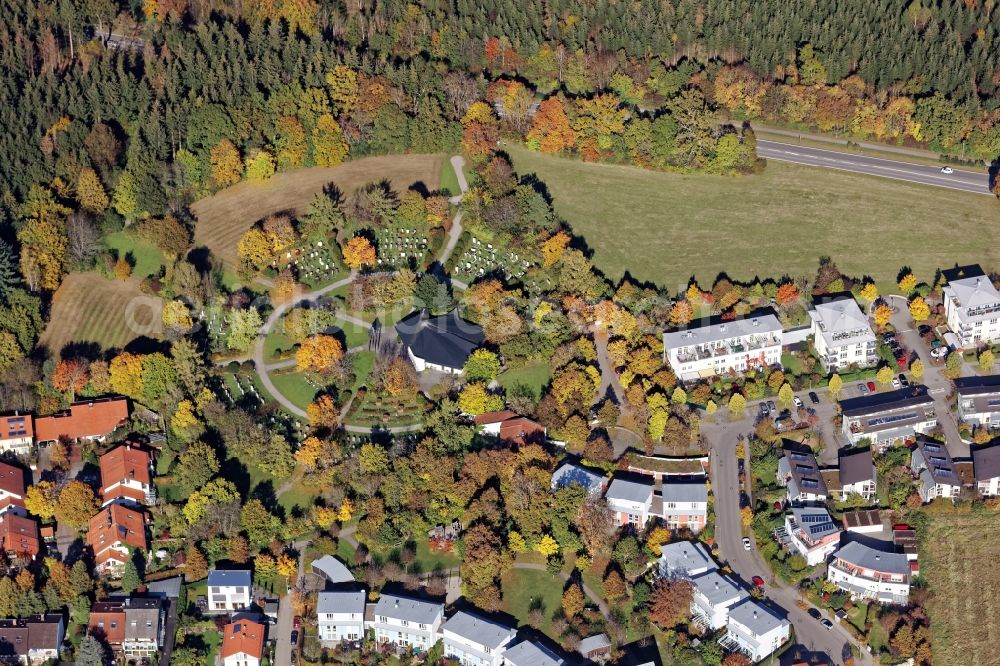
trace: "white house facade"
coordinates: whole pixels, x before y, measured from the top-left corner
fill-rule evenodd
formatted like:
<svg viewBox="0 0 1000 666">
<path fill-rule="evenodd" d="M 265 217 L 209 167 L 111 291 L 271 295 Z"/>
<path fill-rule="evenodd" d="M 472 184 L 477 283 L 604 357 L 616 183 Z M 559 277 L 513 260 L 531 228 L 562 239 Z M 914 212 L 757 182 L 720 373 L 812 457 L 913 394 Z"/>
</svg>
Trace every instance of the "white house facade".
<svg viewBox="0 0 1000 666">
<path fill-rule="evenodd" d="M 714 318 L 683 330 L 663 333 L 664 360 L 683 382 L 732 372 L 741 373 L 780 364 L 782 345 L 782 326 L 776 315 L 770 311 L 762 311 L 742 319 L 725 321 Z"/>
<path fill-rule="evenodd" d="M 647 483 L 620 478 L 615 478 L 611 482 L 605 495 L 605 500 L 614 517 L 615 525 L 621 527 L 630 525 L 638 529 L 644 528 L 651 514 L 653 495 L 653 487 L 652 482 Z"/>
<path fill-rule="evenodd" d="M 957 336 L 962 348 L 972 348 L 979 345 L 1000 340 L 1000 294 L 986 275 L 979 269 L 980 274 L 951 280 L 943 288 L 943 298 L 948 326 Z"/>
<path fill-rule="evenodd" d="M 748 599 L 730 609 L 727 625 L 727 632 L 720 642 L 726 648 L 742 652 L 755 662 L 760 661 L 777 650 L 790 636 L 790 623 L 785 619 L 780 617 L 768 608 L 753 600 Z"/>
<path fill-rule="evenodd" d="M 517 630 L 499 623 L 465 611 L 459 611 L 445 622 L 441 628 L 445 657 L 456 659 L 464 666 L 502 666 L 504 649 L 514 641 Z"/>
<path fill-rule="evenodd" d="M 227 612 L 244 610 L 250 607 L 252 593 L 252 584 L 251 573 L 246 570 L 211 570 L 208 575 L 207 583 L 208 611 L 213 612 Z"/>
<path fill-rule="evenodd" d="M 345 641 L 358 641 L 363 639 L 365 632 L 364 622 L 365 604 L 365 593 L 362 589 L 355 591 L 341 591 L 319 592 L 317 600 L 317 613 L 318 633 L 320 641 L 327 644 Z"/>
<path fill-rule="evenodd" d="M 991 429 L 1000 428 L 1000 376 L 995 375 L 959 378 L 954 380 L 957 397 L 957 407 L 959 419 L 966 424 L 972 426 L 979 426 Z"/>
<path fill-rule="evenodd" d="M 374 630 L 376 642 L 380 644 L 393 644 L 401 648 L 406 648 L 424 652 L 435 644 L 443 620 L 444 604 L 395 595 L 381 595 L 374 609 L 374 617 L 371 625 Z"/>
<path fill-rule="evenodd" d="M 910 564 L 905 554 L 878 550 L 859 542 L 850 542 L 836 552 L 828 567 L 828 580 L 854 598 L 871 599 L 881 603 L 898 604 L 905 604 L 908 598 L 910 585 Z"/>
<path fill-rule="evenodd" d="M 811 320 L 811 330 L 816 351 L 825 370 L 831 372 L 854 365 L 865 367 L 875 364 L 878 358 L 876 350 L 877 340 L 868 319 L 852 297 L 846 296 L 837 299 L 815 304 L 809 313 Z"/>
<path fill-rule="evenodd" d="M 804 557 L 808 566 L 815 566 L 825 561 L 837 548 L 839 544 L 841 529 L 833 520 L 828 511 L 821 507 L 794 507 L 785 517 L 785 530 L 792 549 Z"/>
<path fill-rule="evenodd" d="M 695 577 L 691 579 L 692 589 L 692 599 L 690 609 L 693 620 L 705 629 L 712 631 L 718 630 L 727 625 L 730 609 L 748 597 L 747 592 L 738 586 L 732 579 L 713 570 Z"/>
</svg>

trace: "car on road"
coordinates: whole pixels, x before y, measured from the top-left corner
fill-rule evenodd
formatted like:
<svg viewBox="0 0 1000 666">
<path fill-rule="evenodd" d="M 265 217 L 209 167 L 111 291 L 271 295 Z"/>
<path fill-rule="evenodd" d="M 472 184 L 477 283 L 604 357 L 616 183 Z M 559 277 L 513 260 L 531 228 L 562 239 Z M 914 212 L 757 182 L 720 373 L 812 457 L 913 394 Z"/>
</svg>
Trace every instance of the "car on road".
<svg viewBox="0 0 1000 666">
<path fill-rule="evenodd" d="M 301 625 L 301 616 L 295 616 L 293 619 L 293 628 L 296 629 L 300 629 Z"/>
<path fill-rule="evenodd" d="M 900 375 L 899 373 L 898 379 L 902 387 L 905 388 L 909 386 L 910 384 L 909 380 L 907 379 L 905 375 L 901 373 Z"/>
<path fill-rule="evenodd" d="M 743 542 L 744 550 L 748 551 L 751 550 L 751 541 L 748 537 L 744 537 L 742 541 Z"/>
<path fill-rule="evenodd" d="M 759 588 L 763 588 L 765 583 L 763 578 L 759 576 L 753 576 L 752 579 L 753 584 Z"/>
<path fill-rule="evenodd" d="M 827 630 L 831 630 L 833 626 L 833 623 L 828 619 L 824 619 L 820 621 L 822 622 L 821 623 Z"/>
<path fill-rule="evenodd" d="M 940 169 L 941 174 L 952 174 L 953 172 L 953 168 L 946 166 L 945 166 Z"/>
<path fill-rule="evenodd" d="M 922 324 L 918 326 L 918 332 L 921 337 L 928 335 L 932 332 L 932 327 L 926 324 Z"/>
<path fill-rule="evenodd" d="M 793 396 L 793 402 L 796 408 L 801 408 L 803 407 L 803 403 L 801 399 L 797 396 Z"/>
<path fill-rule="evenodd" d="M 876 386 L 874 382 L 870 380 L 867 384 L 868 389 L 871 393 L 875 393 L 876 391 Z"/>
<path fill-rule="evenodd" d="M 813 391 L 812 391 L 808 393 L 808 396 L 812 404 L 819 404 L 820 400 L 817 394 Z"/>
<path fill-rule="evenodd" d="M 891 383 L 894 389 L 898 389 L 902 386 L 900 381 L 898 378 L 894 378 Z"/>
<path fill-rule="evenodd" d="M 291 652 L 290 657 L 290 661 L 292 665 L 297 664 L 297 651 L 293 649 Z"/>
<path fill-rule="evenodd" d="M 767 405 L 767 403 L 762 401 L 760 404 L 760 413 L 762 417 L 765 417 L 769 415 L 769 409 Z"/>
<path fill-rule="evenodd" d="M 776 414 L 777 410 L 776 406 L 774 402 L 769 400 L 768 402 L 767 400 L 767 406 L 770 414 Z"/>
<path fill-rule="evenodd" d="M 943 358 L 947 356 L 949 352 L 949 348 L 942 346 L 935 348 L 931 350 L 930 355 L 934 358 Z"/>
<path fill-rule="evenodd" d="M 293 646 L 297 645 L 299 636 L 299 631 L 297 630 L 292 630 L 290 636 L 290 641 Z"/>
<path fill-rule="evenodd" d="M 863 383 L 862 382 L 859 386 L 860 393 L 865 396 L 869 392 L 867 384 Z"/>
<path fill-rule="evenodd" d="M 821 612 L 816 608 L 810 607 L 807 612 L 813 618 L 818 620 L 822 618 Z"/>
</svg>

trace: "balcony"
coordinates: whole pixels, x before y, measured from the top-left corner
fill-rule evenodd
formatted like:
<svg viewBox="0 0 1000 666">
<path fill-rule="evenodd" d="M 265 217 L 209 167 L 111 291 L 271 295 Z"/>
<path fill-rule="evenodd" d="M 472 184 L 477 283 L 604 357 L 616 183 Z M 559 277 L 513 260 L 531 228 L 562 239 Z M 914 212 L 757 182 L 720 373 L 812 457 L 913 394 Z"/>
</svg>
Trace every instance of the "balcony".
<svg viewBox="0 0 1000 666">
<path fill-rule="evenodd" d="M 759 337 L 751 340 L 732 342 L 724 342 L 695 348 L 691 351 L 684 353 L 678 353 L 677 357 L 680 362 L 688 362 L 741 353 L 755 351 L 775 346 L 780 346 L 780 340 L 772 335 L 765 338 Z"/>
</svg>

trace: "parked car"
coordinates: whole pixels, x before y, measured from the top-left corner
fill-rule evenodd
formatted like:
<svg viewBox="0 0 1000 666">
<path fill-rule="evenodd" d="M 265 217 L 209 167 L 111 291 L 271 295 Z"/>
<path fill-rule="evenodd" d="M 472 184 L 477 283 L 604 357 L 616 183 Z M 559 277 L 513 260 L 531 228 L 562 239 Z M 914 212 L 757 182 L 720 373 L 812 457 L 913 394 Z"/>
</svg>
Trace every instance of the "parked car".
<svg viewBox="0 0 1000 666">
<path fill-rule="evenodd" d="M 810 607 L 807 612 L 813 618 L 819 620 L 822 616 L 821 612 L 816 608 Z"/>
<path fill-rule="evenodd" d="M 292 648 L 290 656 L 290 661 L 293 665 L 297 664 L 297 652 L 294 648 L 293 650 Z"/>
<path fill-rule="evenodd" d="M 767 406 L 770 414 L 776 414 L 777 410 L 776 406 L 774 402 L 769 400 L 768 402 L 767 400 Z"/>
<path fill-rule="evenodd" d="M 940 169 L 940 173 L 948 175 L 953 174 L 953 168 L 952 168 L 948 166 L 945 166 Z"/>
<path fill-rule="evenodd" d="M 910 525 L 906 524 L 895 524 L 894 523 L 893 528 L 894 531 L 899 530 L 911 530 L 912 528 Z"/>
<path fill-rule="evenodd" d="M 753 584 L 759 588 L 763 588 L 765 583 L 762 577 L 758 576 L 753 576 L 752 579 Z"/>
<path fill-rule="evenodd" d="M 894 378 L 891 383 L 891 384 L 894 389 L 898 389 L 901 388 L 901 383 L 898 378 Z"/>
<path fill-rule="evenodd" d="M 898 377 L 898 379 L 902 387 L 908 387 L 910 384 L 909 380 L 908 380 L 904 374 L 900 373 Z"/>
<path fill-rule="evenodd" d="M 820 400 L 818 396 L 815 392 L 811 391 L 808 395 L 809 398 L 813 405 L 814 404 L 819 404 Z"/>
<path fill-rule="evenodd" d="M 748 537 L 744 537 L 742 541 L 743 542 L 744 550 L 748 551 L 751 550 L 751 541 Z"/>
<path fill-rule="evenodd" d="M 870 392 L 875 393 L 876 391 L 876 386 L 874 382 L 870 380 L 867 384 L 867 386 Z"/>
<path fill-rule="evenodd" d="M 767 403 L 762 401 L 760 404 L 760 413 L 762 417 L 765 417 L 769 415 L 769 409 L 767 405 Z"/>
<path fill-rule="evenodd" d="M 290 641 L 293 646 L 297 645 L 299 636 L 299 631 L 292 629 L 290 636 Z"/>
<path fill-rule="evenodd" d="M 301 616 L 295 616 L 293 619 L 293 629 L 300 629 L 301 625 Z"/>
<path fill-rule="evenodd" d="M 922 324 L 918 326 L 918 332 L 921 337 L 930 334 L 932 331 L 932 327 L 926 324 Z"/>
<path fill-rule="evenodd" d="M 797 396 L 793 396 L 793 402 L 796 408 L 801 408 L 803 407 L 803 403 L 801 399 Z"/>
<path fill-rule="evenodd" d="M 933 358 L 943 358 L 947 356 L 949 352 L 949 348 L 942 346 L 932 349 L 930 353 Z"/>
<path fill-rule="evenodd" d="M 828 619 L 824 619 L 820 621 L 822 622 L 821 623 L 827 630 L 831 630 L 833 626 L 833 623 Z"/>
<path fill-rule="evenodd" d="M 859 386 L 860 393 L 865 396 L 869 392 L 867 384 L 863 383 L 862 382 Z"/>
<path fill-rule="evenodd" d="M 886 344 L 890 344 L 895 341 L 895 333 L 889 332 L 883 334 L 882 339 Z"/>
</svg>

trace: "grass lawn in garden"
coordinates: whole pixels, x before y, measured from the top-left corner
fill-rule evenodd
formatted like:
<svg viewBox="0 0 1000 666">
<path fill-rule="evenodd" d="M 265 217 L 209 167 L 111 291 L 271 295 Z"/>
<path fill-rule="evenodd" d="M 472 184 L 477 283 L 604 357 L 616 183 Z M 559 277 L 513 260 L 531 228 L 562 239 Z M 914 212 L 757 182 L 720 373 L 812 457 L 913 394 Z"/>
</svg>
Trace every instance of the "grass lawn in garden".
<svg viewBox="0 0 1000 666">
<path fill-rule="evenodd" d="M 440 182 L 439 186 L 441 190 L 447 190 L 450 195 L 454 196 L 461 193 L 460 187 L 456 173 L 450 161 L 451 156 L 445 155 L 442 160 Z"/>
<path fill-rule="evenodd" d="M 803 371 L 801 360 L 793 354 L 789 353 L 783 353 L 781 357 L 781 363 L 786 372 L 786 373 L 794 375 L 801 375 Z"/>
<path fill-rule="evenodd" d="M 194 246 L 205 246 L 231 267 L 237 263 L 236 248 L 240 237 L 259 220 L 280 211 L 292 211 L 297 214 L 304 212 L 314 196 L 330 183 L 334 183 L 346 196 L 356 189 L 370 182 L 388 179 L 396 191 L 401 193 L 416 183 L 422 183 L 428 189 L 434 189 L 440 183 L 442 162 L 441 154 L 412 154 L 379 156 L 350 161 L 335 167 L 312 167 L 278 174 L 264 182 L 245 181 L 196 202 L 191 208 L 198 221 L 195 228 Z"/>
<path fill-rule="evenodd" d="M 337 542 L 337 547 L 336 556 L 348 565 L 353 565 L 356 552 L 355 548 L 345 539 L 341 538 Z"/>
<path fill-rule="evenodd" d="M 307 512 L 315 503 L 315 500 L 319 495 L 318 489 L 304 485 L 300 479 L 297 479 L 287 491 L 278 497 L 278 502 L 289 514 L 296 506 Z"/>
<path fill-rule="evenodd" d="M 550 380 L 551 375 L 548 363 L 542 362 L 534 362 L 521 367 L 511 368 L 497 377 L 497 381 L 507 390 L 516 385 L 522 385 L 531 389 L 536 398 L 540 398 L 543 390 Z"/>
<path fill-rule="evenodd" d="M 205 660 L 205 666 L 216 666 L 216 655 L 222 640 L 221 633 L 213 629 L 203 632 L 201 635 L 208 649 Z"/>
<path fill-rule="evenodd" d="M 421 572 L 428 572 L 438 570 L 444 570 L 461 565 L 461 559 L 454 551 L 450 552 L 446 552 L 435 550 L 431 550 L 428 540 L 417 534 L 415 554 L 414 567 Z"/>
<path fill-rule="evenodd" d="M 271 372 L 270 377 L 277 390 L 281 392 L 285 397 L 298 407 L 305 409 L 313 400 L 320 389 L 308 382 L 305 376 L 298 372 Z"/>
<path fill-rule="evenodd" d="M 847 613 L 847 619 L 856 629 L 864 634 L 867 615 L 868 605 L 861 603 L 857 603 Z"/>
<path fill-rule="evenodd" d="M 134 276 L 126 281 L 105 278 L 95 272 L 69 273 L 52 297 L 50 320 L 39 340 L 39 346 L 45 346 L 56 357 L 67 343 L 94 342 L 106 350 L 123 347 L 133 340 L 142 336 L 158 339 L 162 333 L 162 299 L 142 293 L 139 287 L 139 280 Z"/>
<path fill-rule="evenodd" d="M 900 265 L 909 265 L 920 280 L 932 280 L 936 268 L 971 263 L 990 265 L 1000 263 L 1000 245 L 981 242 L 981 230 L 993 227 L 997 218 L 996 201 L 986 196 L 858 174 L 771 161 L 761 175 L 740 177 L 664 173 L 625 166 L 589 163 L 535 153 L 513 144 L 507 148 L 521 177 L 534 172 L 547 186 L 557 211 L 594 251 L 594 263 L 614 280 L 628 272 L 636 279 L 653 281 L 666 289 L 684 291 L 692 274 L 705 286 L 724 270 L 734 280 L 748 280 L 756 276 L 815 275 L 819 257 L 828 254 L 847 275 L 872 275 L 884 293 L 892 293 Z M 941 233 L 947 233 L 947 248 L 940 246 Z"/>
<path fill-rule="evenodd" d="M 150 275 L 158 275 L 164 263 L 164 257 L 161 251 L 156 247 L 147 243 L 139 238 L 132 231 L 124 230 L 104 237 L 104 241 L 108 248 L 117 251 L 119 256 L 128 258 L 134 261 L 133 270 L 133 275 L 141 279 Z"/>
<path fill-rule="evenodd" d="M 934 655 L 961 655 L 961 663 L 971 666 L 984 666 L 997 663 L 996 645 L 1000 639 L 1000 570 L 988 564 L 1000 560 L 1000 542 L 993 537 L 1000 529 L 1000 514 L 987 510 L 982 513 L 927 512 L 930 519 L 920 539 L 920 572 L 931 590 L 925 605 L 930 621 Z"/>
<path fill-rule="evenodd" d="M 343 320 L 339 320 L 337 325 L 344 334 L 348 348 L 358 347 L 367 344 L 369 336 L 369 329 L 365 327 Z"/>
<path fill-rule="evenodd" d="M 265 361 L 270 360 L 276 360 L 280 358 L 288 358 L 295 343 L 284 334 L 284 329 L 282 324 L 283 320 L 279 320 L 271 329 L 266 336 L 264 344 L 264 355 Z"/>
<path fill-rule="evenodd" d="M 552 635 L 551 621 L 553 617 L 561 608 L 561 601 L 565 583 L 558 575 L 551 574 L 547 571 L 513 569 L 502 579 L 503 601 L 503 610 L 517 618 L 521 625 L 527 625 L 530 612 L 536 607 L 541 611 L 543 618 L 539 629 L 556 640 L 560 637 Z"/>
<path fill-rule="evenodd" d="M 355 384 L 354 389 L 364 386 L 374 366 L 377 357 L 374 352 L 366 351 L 362 351 L 351 355 L 355 377 Z"/>
</svg>

